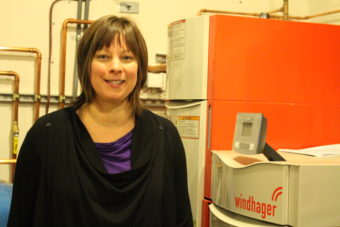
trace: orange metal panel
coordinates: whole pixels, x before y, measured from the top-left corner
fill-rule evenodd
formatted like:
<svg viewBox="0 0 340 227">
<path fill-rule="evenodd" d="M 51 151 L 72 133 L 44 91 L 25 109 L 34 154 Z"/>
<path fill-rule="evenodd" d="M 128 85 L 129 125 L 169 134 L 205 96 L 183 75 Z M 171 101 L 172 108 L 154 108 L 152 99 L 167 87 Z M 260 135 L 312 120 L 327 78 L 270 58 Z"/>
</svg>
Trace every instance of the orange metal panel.
<svg viewBox="0 0 340 227">
<path fill-rule="evenodd" d="M 299 148 L 336 143 L 340 143 L 340 63 L 340 26 L 310 23 L 219 15 L 210 16 L 209 67 L 208 100 L 213 104 L 211 134 L 211 149 L 231 149 L 236 117 L 236 112 L 262 112 L 268 119 L 268 132 L 267 141 L 273 148 Z M 207 149 L 206 162 L 206 175 L 205 196 L 209 198 L 210 194 L 210 153 Z M 226 102 L 216 102 L 222 99 Z"/>
<path fill-rule="evenodd" d="M 259 112 L 264 114 L 268 120 L 267 141 L 274 149 L 281 148 L 302 148 L 330 144 L 340 143 L 340 36 L 340 26 L 334 25 L 252 18 L 220 15 L 210 16 L 210 26 L 208 76 L 208 100 L 212 107 L 210 147 L 207 147 L 204 196 L 210 199 L 211 159 L 210 150 L 220 150 L 231 149 L 232 145 L 236 116 L 237 112 Z M 207 219 L 207 215 L 203 210 L 202 217 Z"/>
<path fill-rule="evenodd" d="M 340 82 L 340 26 L 322 24 L 242 17 L 217 15 L 211 16 L 210 25 L 209 64 L 209 99 L 259 101 L 298 103 L 311 103 L 340 104 L 339 86 Z"/>
<path fill-rule="evenodd" d="M 331 144 L 340 143 L 340 105 L 301 104 L 269 103 L 260 102 L 220 101 L 215 101 L 212 105 L 212 128 L 211 150 L 231 149 L 237 112 L 259 112 L 264 114 L 268 121 L 267 136 L 267 141 L 274 149 L 283 148 L 301 148 Z"/>
<path fill-rule="evenodd" d="M 209 227 L 210 225 L 210 214 L 209 205 L 211 202 L 211 201 L 204 199 L 202 201 L 202 214 L 201 227 Z"/>
</svg>

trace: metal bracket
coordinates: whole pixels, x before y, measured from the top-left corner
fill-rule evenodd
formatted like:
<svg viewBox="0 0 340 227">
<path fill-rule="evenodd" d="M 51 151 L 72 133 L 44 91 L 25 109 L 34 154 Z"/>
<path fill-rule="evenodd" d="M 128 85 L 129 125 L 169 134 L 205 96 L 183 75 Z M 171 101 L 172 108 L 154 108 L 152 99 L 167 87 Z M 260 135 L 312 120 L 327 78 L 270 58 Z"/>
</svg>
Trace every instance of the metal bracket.
<svg viewBox="0 0 340 227">
<path fill-rule="evenodd" d="M 125 13 L 138 14 L 139 12 L 139 2 L 133 2 L 125 1 L 121 1 L 120 4 L 120 13 Z"/>
</svg>

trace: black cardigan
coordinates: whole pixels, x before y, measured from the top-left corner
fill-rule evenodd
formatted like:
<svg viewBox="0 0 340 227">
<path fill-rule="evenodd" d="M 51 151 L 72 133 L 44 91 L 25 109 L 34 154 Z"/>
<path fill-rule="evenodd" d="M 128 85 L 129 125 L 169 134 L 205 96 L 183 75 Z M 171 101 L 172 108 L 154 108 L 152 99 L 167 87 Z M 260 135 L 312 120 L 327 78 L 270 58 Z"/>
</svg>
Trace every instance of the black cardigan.
<svg viewBox="0 0 340 227">
<path fill-rule="evenodd" d="M 70 107 L 48 114 L 38 119 L 28 132 L 21 148 L 17 163 L 14 181 L 12 200 L 8 226 L 49 226 L 59 226 L 123 227 L 135 226 L 142 227 L 170 227 L 181 226 L 189 227 L 193 226 L 187 186 L 186 163 L 184 149 L 177 130 L 171 122 L 145 109 L 136 119 L 136 126 L 133 131 L 131 162 L 132 170 L 117 174 L 108 174 L 105 169 L 89 134 L 72 107 Z"/>
</svg>

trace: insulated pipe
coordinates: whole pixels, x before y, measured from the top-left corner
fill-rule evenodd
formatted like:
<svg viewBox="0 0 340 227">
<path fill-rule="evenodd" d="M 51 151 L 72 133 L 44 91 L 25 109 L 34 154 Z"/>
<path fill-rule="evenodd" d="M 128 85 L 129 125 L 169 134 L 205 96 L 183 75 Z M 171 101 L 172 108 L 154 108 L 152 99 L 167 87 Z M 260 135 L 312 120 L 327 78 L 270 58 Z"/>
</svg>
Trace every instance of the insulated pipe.
<svg viewBox="0 0 340 227">
<path fill-rule="evenodd" d="M 12 148 L 11 159 L 15 160 L 17 158 L 18 150 L 18 140 L 19 134 L 18 119 L 19 99 L 19 80 L 20 82 L 19 76 L 16 72 L 10 71 L 0 71 L 0 76 L 13 76 L 14 78 L 14 82 L 13 101 L 13 111 L 12 130 L 12 134 L 13 132 L 12 139 Z M 13 179 L 15 170 L 15 165 L 13 165 L 11 171 L 11 179 Z"/>
<path fill-rule="evenodd" d="M 75 67 L 74 66 L 73 83 L 72 96 L 72 100 L 75 100 L 77 96 L 78 86 L 78 71 L 77 67 Z M 87 0 L 85 1 L 84 20 L 88 20 L 89 14 L 89 0 Z M 82 1 L 84 0 L 78 0 L 78 4 L 77 17 L 78 20 L 81 19 L 82 15 Z M 81 34 L 81 29 L 82 31 L 81 25 L 78 25 L 77 27 L 76 40 L 76 47 L 78 47 L 78 41 Z M 85 24 L 83 28 L 86 29 L 87 29 L 87 24 Z M 74 65 L 76 66 L 77 64 L 76 57 L 75 59 L 75 63 Z"/>
<path fill-rule="evenodd" d="M 41 61 L 42 57 L 41 53 L 38 49 L 34 48 L 28 48 L 10 47 L 0 47 L 0 51 L 4 51 L 21 52 L 26 52 L 35 53 L 36 55 L 36 73 L 34 89 L 34 95 L 35 93 L 34 102 L 34 120 L 38 119 L 39 115 L 40 101 L 40 88 L 41 68 Z"/>
<path fill-rule="evenodd" d="M 74 60 L 74 65 L 73 82 L 72 96 L 72 100 L 75 100 L 77 96 L 78 84 L 78 75 L 77 77 L 78 71 L 76 65 L 77 65 L 77 61 L 76 56 Z M 80 20 L 82 16 L 82 0 L 78 0 L 77 16 L 77 20 Z M 75 37 L 76 45 L 75 43 L 76 49 L 78 46 L 78 41 L 81 34 L 81 25 L 79 24 L 77 25 L 76 34 L 76 39 Z"/>
<path fill-rule="evenodd" d="M 87 20 L 88 20 L 89 16 L 89 10 L 90 4 L 90 0 L 85 0 L 85 6 L 84 19 Z M 87 25 L 84 25 L 84 29 L 87 29 Z"/>
<path fill-rule="evenodd" d="M 77 11 L 77 19 L 81 19 L 82 9 L 82 0 L 78 0 Z M 80 25 L 76 26 L 79 28 L 80 28 Z"/>
<path fill-rule="evenodd" d="M 65 82 L 66 62 L 66 49 L 67 31 L 67 27 L 69 23 L 76 24 L 90 24 L 93 22 L 89 20 L 88 20 L 66 19 L 63 23 L 62 27 L 61 42 L 61 47 L 60 66 L 60 75 L 59 94 L 59 103 L 58 108 L 60 109 L 64 107 L 65 99 Z"/>
</svg>

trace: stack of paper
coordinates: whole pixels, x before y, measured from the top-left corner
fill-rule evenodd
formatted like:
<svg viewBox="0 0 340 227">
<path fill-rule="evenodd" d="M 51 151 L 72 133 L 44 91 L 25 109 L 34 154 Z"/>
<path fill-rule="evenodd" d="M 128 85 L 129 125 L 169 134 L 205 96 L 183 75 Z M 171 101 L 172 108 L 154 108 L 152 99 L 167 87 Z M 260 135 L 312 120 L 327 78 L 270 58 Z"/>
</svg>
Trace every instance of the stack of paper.
<svg viewBox="0 0 340 227">
<path fill-rule="evenodd" d="M 340 156 L 340 144 L 331 144 L 333 145 L 328 145 L 313 147 L 301 149 L 278 149 L 279 152 L 284 152 L 300 154 L 313 156 L 318 157 L 325 157 Z"/>
</svg>

